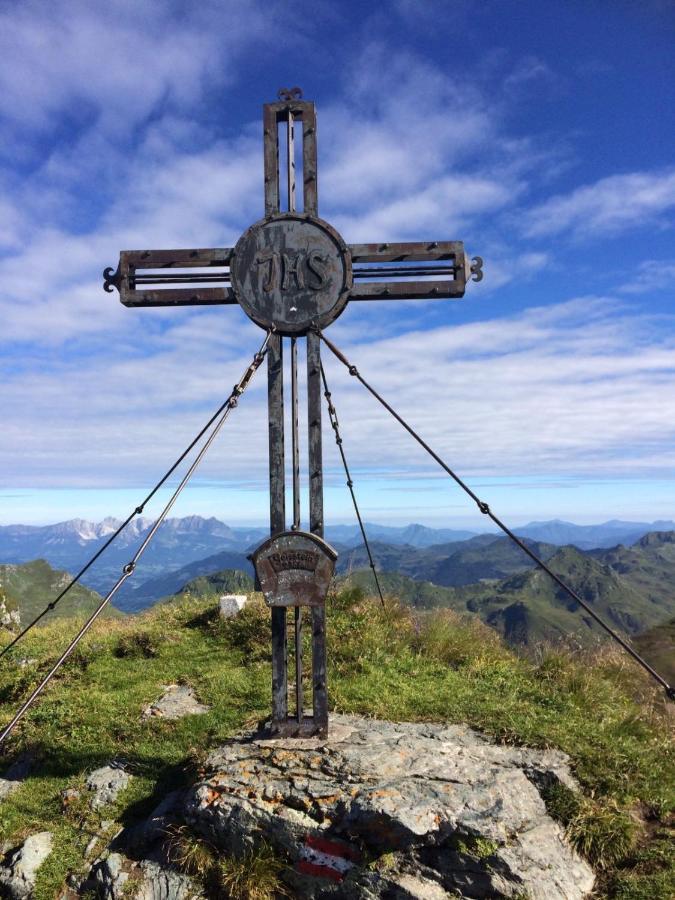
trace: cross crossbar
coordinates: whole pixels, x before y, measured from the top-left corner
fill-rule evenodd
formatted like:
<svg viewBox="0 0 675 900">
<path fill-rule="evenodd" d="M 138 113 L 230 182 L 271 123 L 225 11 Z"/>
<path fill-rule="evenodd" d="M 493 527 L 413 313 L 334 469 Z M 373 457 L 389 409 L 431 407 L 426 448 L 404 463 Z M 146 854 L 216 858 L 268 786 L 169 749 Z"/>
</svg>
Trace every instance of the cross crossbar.
<svg viewBox="0 0 675 900">
<path fill-rule="evenodd" d="M 354 284 L 349 296 L 350 301 L 400 299 L 462 299 L 468 280 L 480 281 L 482 277 L 482 261 L 479 257 L 469 260 L 462 241 L 434 241 L 430 242 L 395 242 L 380 244 L 347 244 L 351 256 Z M 121 251 L 118 270 L 106 269 L 104 287 L 109 292 L 115 287 L 119 290 L 121 303 L 129 307 L 187 306 L 236 304 L 237 300 L 231 286 L 229 269 L 233 248 L 213 248 L 209 249 L 178 249 Z M 196 273 L 156 271 L 170 269 L 201 270 Z M 163 285 L 188 283 L 190 287 L 176 288 Z M 207 268 L 221 269 L 216 273 L 202 273 Z M 215 282 L 218 286 L 204 287 Z M 422 267 L 415 263 L 429 263 Z"/>
</svg>

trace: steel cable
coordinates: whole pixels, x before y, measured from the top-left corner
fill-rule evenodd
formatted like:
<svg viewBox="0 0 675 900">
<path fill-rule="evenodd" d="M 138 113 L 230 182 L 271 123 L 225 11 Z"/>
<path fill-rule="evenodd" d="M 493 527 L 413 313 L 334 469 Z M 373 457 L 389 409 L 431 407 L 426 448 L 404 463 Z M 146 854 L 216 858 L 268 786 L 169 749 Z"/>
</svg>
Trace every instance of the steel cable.
<svg viewBox="0 0 675 900">
<path fill-rule="evenodd" d="M 324 388 L 324 395 L 327 401 L 329 417 L 335 436 L 335 440 L 340 454 L 347 479 L 346 483 L 351 495 L 356 515 L 363 539 L 373 576 L 382 606 L 384 609 L 385 603 L 370 547 L 358 505 L 350 472 L 343 447 L 343 442 L 340 434 L 337 413 L 332 401 L 323 366 L 321 363 L 320 370 Z"/>
<path fill-rule="evenodd" d="M 188 446 L 161 478 L 145 498 L 116 529 L 99 549 L 80 570 L 53 601 L 52 601 L 8 644 L 0 652 L 0 659 L 12 649 L 45 615 L 54 610 L 62 598 L 79 582 L 81 578 L 115 540 L 135 517 L 142 514 L 146 506 L 184 460 L 229 404 L 231 398 L 228 397 L 212 416 Z"/>
<path fill-rule="evenodd" d="M 234 387 L 212 431 L 169 500 L 132 558 L 124 567 L 121 575 L 115 584 L 83 625 L 77 634 L 47 674 L 16 713 L 0 735 L 0 745 L 7 738 L 14 728 L 52 679 L 61 666 L 68 658 L 110 601 L 127 579 L 133 575 L 137 563 L 216 437 L 233 409 L 237 406 L 239 397 L 243 394 L 251 379 L 261 364 L 266 354 L 271 332 L 268 332 L 266 338 L 242 377 Z"/>
<path fill-rule="evenodd" d="M 481 513 L 489 517 L 498 528 L 518 546 L 566 593 L 577 603 L 663 688 L 670 700 L 675 700 L 675 689 L 635 651 L 633 647 L 616 632 L 595 612 L 591 606 L 551 570 L 549 566 L 500 520 L 491 510 L 488 504 L 480 499 L 471 489 L 388 403 L 361 375 L 358 370 L 331 341 L 319 332 L 320 338 L 337 358 L 347 369 L 350 375 L 356 378 L 368 391 L 408 432 L 476 504 Z"/>
</svg>

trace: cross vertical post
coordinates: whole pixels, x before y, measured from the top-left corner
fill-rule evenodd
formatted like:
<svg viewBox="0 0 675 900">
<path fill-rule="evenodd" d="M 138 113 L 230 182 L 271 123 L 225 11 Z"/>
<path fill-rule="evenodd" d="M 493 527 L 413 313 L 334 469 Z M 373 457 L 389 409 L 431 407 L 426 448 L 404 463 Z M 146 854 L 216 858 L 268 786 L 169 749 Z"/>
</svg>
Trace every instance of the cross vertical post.
<svg viewBox="0 0 675 900">
<path fill-rule="evenodd" d="M 288 95 L 278 103 L 264 104 L 265 218 L 270 221 L 283 212 L 317 215 L 316 119 L 313 104 Z M 288 626 L 285 607 L 275 607 L 272 612 L 273 694 L 272 731 L 276 733 L 327 733 L 328 713 L 326 676 L 325 605 L 312 607 L 312 716 L 309 722 L 304 715 L 303 682 L 303 612 L 301 604 L 294 607 L 295 653 L 295 717 L 288 718 Z M 323 485 L 321 427 L 320 340 L 315 333 L 307 333 L 307 376 L 309 471 L 309 532 L 323 538 Z M 282 534 L 286 529 L 285 513 L 280 513 L 281 480 L 285 473 L 283 439 L 283 388 L 270 378 L 269 411 L 270 462 L 274 461 L 274 483 L 276 498 L 271 502 L 270 537 Z M 290 336 L 291 397 L 291 461 L 293 510 L 291 530 L 300 531 L 301 517 L 298 405 L 297 337 Z M 278 275 L 282 284 L 302 286 L 311 272 L 301 274 L 302 257 L 282 252 L 277 260 L 269 263 L 271 277 L 274 265 L 281 267 Z M 301 191 L 297 190 L 295 157 L 296 123 L 301 125 L 302 167 L 303 182 Z M 282 210 L 282 178 L 280 152 L 280 125 L 285 138 L 286 209 Z M 272 338 L 281 358 L 283 336 L 275 333 Z M 270 369 L 276 362 L 270 357 Z"/>
</svg>

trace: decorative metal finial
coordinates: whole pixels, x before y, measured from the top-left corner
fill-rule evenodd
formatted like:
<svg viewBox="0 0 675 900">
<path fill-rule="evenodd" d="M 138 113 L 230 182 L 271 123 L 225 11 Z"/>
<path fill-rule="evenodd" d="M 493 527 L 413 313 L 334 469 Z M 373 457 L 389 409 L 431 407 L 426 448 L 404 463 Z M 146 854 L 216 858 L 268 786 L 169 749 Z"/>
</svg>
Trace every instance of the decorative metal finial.
<svg viewBox="0 0 675 900">
<path fill-rule="evenodd" d="M 301 100 L 303 96 L 303 90 L 299 87 L 296 86 L 291 88 L 281 88 L 278 92 L 278 99 L 281 101 L 286 101 Z"/>
</svg>

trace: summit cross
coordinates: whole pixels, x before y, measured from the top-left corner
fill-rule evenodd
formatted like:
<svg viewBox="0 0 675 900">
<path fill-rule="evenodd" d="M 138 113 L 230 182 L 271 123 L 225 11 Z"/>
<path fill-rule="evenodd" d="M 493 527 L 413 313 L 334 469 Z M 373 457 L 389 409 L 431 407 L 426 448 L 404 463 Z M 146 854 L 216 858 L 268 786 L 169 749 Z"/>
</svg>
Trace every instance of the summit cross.
<svg viewBox="0 0 675 900">
<path fill-rule="evenodd" d="M 317 123 L 314 103 L 303 99 L 299 88 L 280 90 L 278 102 L 263 105 L 265 217 L 247 229 L 233 248 L 147 250 L 121 251 L 118 268 L 104 270 L 104 290 L 118 289 L 121 302 L 128 307 L 205 306 L 238 303 L 251 320 L 269 332 L 268 367 L 270 538 L 252 554 L 257 576 L 272 613 L 272 732 L 281 735 L 327 735 L 328 720 L 324 600 L 337 554 L 324 540 L 321 408 L 321 377 L 320 334 L 353 301 L 431 299 L 460 299 L 469 280 L 482 280 L 482 259 L 467 257 L 462 241 L 385 242 L 369 244 L 346 244 L 333 226 L 318 217 Z M 301 531 L 298 416 L 297 338 L 306 337 L 308 425 L 309 530 Z M 284 446 L 283 338 L 290 338 L 292 526 L 286 531 L 286 458 Z M 312 714 L 307 716 L 304 706 L 302 651 L 303 606 L 312 608 Z M 295 609 L 295 710 L 288 716 L 288 606 Z"/>
</svg>

